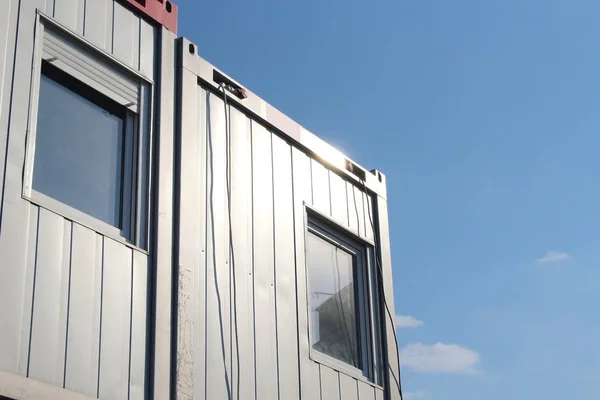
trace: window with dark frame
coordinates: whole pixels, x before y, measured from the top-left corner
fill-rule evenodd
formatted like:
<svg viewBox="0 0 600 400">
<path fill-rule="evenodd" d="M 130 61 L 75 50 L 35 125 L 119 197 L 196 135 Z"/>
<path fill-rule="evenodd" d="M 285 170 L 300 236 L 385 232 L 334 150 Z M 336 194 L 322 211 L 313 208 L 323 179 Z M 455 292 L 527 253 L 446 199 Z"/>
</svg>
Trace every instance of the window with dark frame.
<svg viewBox="0 0 600 400">
<path fill-rule="evenodd" d="M 373 341 L 379 337 L 377 331 L 377 297 L 372 288 L 370 265 L 370 255 L 372 251 L 369 246 L 328 221 L 323 220 L 309 212 L 308 217 L 308 231 L 306 235 L 306 255 L 309 296 L 309 333 L 312 350 L 338 366 L 346 366 L 349 372 L 362 375 L 373 382 L 378 381 L 378 365 L 380 356 Z"/>
<path fill-rule="evenodd" d="M 131 194 L 130 179 L 125 180 L 125 173 L 131 173 L 133 154 L 129 154 L 132 149 L 127 144 L 130 139 L 126 127 L 127 121 L 126 110 L 121 106 L 102 94 L 90 88 L 48 63 L 43 61 L 39 95 L 36 141 L 32 188 L 39 192 L 115 227 L 122 231 L 129 231 L 126 216 L 130 214 L 128 208 L 131 203 L 127 198 Z"/>
<path fill-rule="evenodd" d="M 110 57 L 87 45 L 71 34 L 43 18 L 40 23 L 41 40 L 37 48 L 41 57 L 37 58 L 34 74 L 31 126 L 28 137 L 23 196 L 33 202 L 104 234 L 110 235 L 142 248 L 147 246 L 147 216 L 149 199 L 150 137 L 149 121 L 151 84 L 132 71 L 113 62 Z"/>
</svg>

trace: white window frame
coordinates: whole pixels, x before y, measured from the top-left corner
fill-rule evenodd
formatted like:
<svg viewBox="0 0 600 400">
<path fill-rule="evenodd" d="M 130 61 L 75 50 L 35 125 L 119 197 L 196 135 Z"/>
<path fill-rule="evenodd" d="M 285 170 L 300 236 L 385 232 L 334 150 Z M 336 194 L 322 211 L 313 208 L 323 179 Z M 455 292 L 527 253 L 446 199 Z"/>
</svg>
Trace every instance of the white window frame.
<svg viewBox="0 0 600 400">
<path fill-rule="evenodd" d="M 28 124 L 22 196 L 26 200 L 57 213 L 84 226 L 144 251 L 148 248 L 150 198 L 152 129 L 151 122 L 153 95 L 153 82 L 58 23 L 38 10 L 36 25 Z M 51 197 L 37 191 L 33 187 L 33 172 L 34 168 L 40 84 L 43 61 L 80 82 L 83 91 L 97 91 L 122 107 L 125 115 L 124 124 L 125 145 L 123 151 L 124 156 L 121 200 L 122 228 L 107 223 Z M 70 45 L 61 47 L 60 58 L 48 53 L 47 37 L 59 37 Z M 82 73 L 76 66 L 83 62 L 91 71 L 99 73 L 99 78 L 91 74 Z M 145 215 L 140 214 L 145 206 Z"/>
<path fill-rule="evenodd" d="M 367 383 L 379 389 L 383 389 L 382 363 L 384 351 L 382 347 L 380 314 L 381 310 L 380 298 L 377 288 L 377 276 L 374 265 L 374 244 L 309 206 L 305 203 L 305 250 L 307 255 L 305 262 L 307 293 L 308 331 L 310 354 L 310 359 L 318 363 L 326 365 L 333 369 Z M 360 337 L 358 341 L 362 364 L 360 369 L 314 349 L 312 343 L 313 319 L 311 314 L 310 287 L 310 270 L 308 252 L 308 237 L 310 233 L 352 255 L 354 260 L 356 293 L 355 302 L 358 307 L 358 313 L 357 317 L 360 330 Z"/>
</svg>

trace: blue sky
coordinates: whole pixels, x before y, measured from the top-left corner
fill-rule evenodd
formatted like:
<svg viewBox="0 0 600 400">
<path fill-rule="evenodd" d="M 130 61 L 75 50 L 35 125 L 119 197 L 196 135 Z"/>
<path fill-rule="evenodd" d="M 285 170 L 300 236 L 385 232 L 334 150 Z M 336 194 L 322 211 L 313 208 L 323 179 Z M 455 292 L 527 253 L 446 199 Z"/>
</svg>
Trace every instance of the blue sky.
<svg viewBox="0 0 600 400">
<path fill-rule="evenodd" d="M 379 169 L 387 174 L 396 296 L 405 398 L 433 400 L 557 399 L 592 400 L 600 399 L 600 93 L 600 3 L 593 1 L 424 1 L 404 0 L 361 2 L 354 0 L 285 2 L 259 1 L 203 2 L 180 0 L 180 33 L 197 43 L 201 55 L 306 127 L 366 167 Z"/>
</svg>

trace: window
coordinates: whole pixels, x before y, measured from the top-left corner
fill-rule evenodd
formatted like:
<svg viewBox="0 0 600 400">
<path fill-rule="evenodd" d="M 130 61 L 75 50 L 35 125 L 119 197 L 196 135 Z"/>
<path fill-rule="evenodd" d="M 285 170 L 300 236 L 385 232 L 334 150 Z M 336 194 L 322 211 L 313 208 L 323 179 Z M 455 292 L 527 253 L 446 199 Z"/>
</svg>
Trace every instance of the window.
<svg viewBox="0 0 600 400">
<path fill-rule="evenodd" d="M 375 330 L 377 326 L 376 295 L 372 290 L 371 274 L 369 270 L 372 247 L 348 235 L 332 224 L 320 220 L 309 213 L 306 244 L 308 284 L 309 288 L 310 338 L 313 353 L 316 352 L 319 358 L 345 368 L 349 373 L 363 376 L 372 381 L 377 381 L 379 352 L 375 351 L 374 338 L 378 337 Z"/>
<path fill-rule="evenodd" d="M 88 47 L 66 32 L 54 26 L 49 20 L 40 22 L 41 42 L 35 46 L 42 49 L 34 73 L 35 83 L 32 95 L 33 111 L 28 143 L 23 195 L 32 201 L 103 233 L 121 238 L 142 248 L 146 247 L 147 221 L 149 146 L 149 85 L 129 71 L 116 64 L 98 51 Z"/>
<path fill-rule="evenodd" d="M 36 140 L 32 189 L 122 230 L 125 228 L 130 202 L 123 198 L 131 191 L 131 179 L 124 179 L 127 170 L 131 174 L 131 129 L 126 130 L 127 116 L 124 110 L 105 96 L 86 87 L 44 61 L 40 83 Z"/>
</svg>

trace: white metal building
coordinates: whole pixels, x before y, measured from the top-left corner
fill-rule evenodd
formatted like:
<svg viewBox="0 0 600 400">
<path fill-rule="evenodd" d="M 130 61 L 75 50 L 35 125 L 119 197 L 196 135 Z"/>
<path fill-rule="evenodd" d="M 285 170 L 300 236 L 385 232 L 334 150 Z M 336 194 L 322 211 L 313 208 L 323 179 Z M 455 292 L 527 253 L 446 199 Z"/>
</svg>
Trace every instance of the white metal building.
<svg viewBox="0 0 600 400">
<path fill-rule="evenodd" d="M 368 400 L 400 399 L 398 363 L 393 322 L 394 309 L 385 177 L 380 171 L 366 171 L 198 56 L 195 44 L 177 36 L 177 7 L 168 0 L 3 0 L 0 27 L 0 399 L 310 399 Z"/>
</svg>

